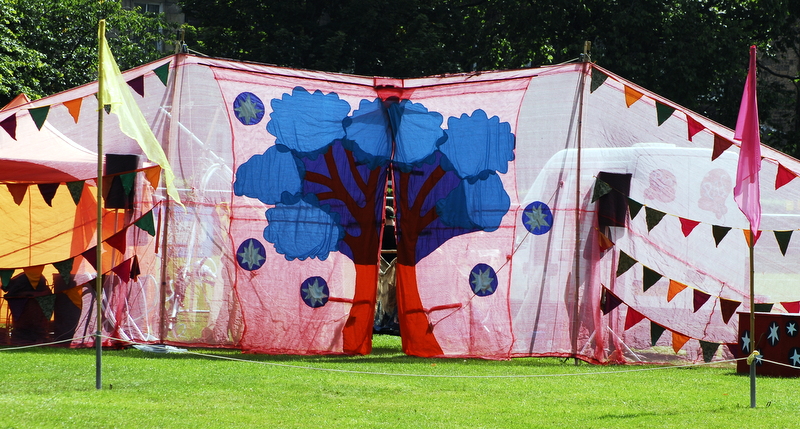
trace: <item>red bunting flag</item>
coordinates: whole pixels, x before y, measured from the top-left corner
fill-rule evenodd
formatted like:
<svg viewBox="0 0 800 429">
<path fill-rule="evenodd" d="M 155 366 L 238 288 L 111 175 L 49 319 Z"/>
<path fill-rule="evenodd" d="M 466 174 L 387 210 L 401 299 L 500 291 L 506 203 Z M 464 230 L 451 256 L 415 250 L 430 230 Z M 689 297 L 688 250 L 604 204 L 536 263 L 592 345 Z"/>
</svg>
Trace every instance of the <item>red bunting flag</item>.
<svg viewBox="0 0 800 429">
<path fill-rule="evenodd" d="M 691 141 L 696 134 L 705 129 L 705 126 L 700 123 L 691 117 L 687 115 L 686 117 L 687 121 L 688 133 L 688 140 Z"/>
<path fill-rule="evenodd" d="M 141 75 L 130 80 L 126 82 L 133 90 L 141 96 L 144 97 L 144 77 L 145 76 Z"/>
<path fill-rule="evenodd" d="M 710 295 L 702 291 L 695 289 L 693 291 L 693 302 L 694 312 L 696 312 L 710 299 Z"/>
<path fill-rule="evenodd" d="M 782 164 L 778 163 L 778 167 L 776 175 L 775 184 L 775 190 L 776 190 L 790 182 L 796 178 L 798 174 L 786 168 Z"/>
<path fill-rule="evenodd" d="M 720 305 L 723 321 L 727 324 L 736 310 L 741 304 L 741 302 L 733 300 L 723 299 L 725 298 L 720 298 Z"/>
<path fill-rule="evenodd" d="M 16 127 L 17 125 L 16 114 L 12 114 L 12 115 L 5 119 L 0 121 L 0 125 L 12 138 L 12 139 L 16 140 Z"/>
<path fill-rule="evenodd" d="M 127 247 L 127 229 L 123 229 L 123 230 L 117 233 L 105 240 L 106 243 L 115 249 L 124 254 Z"/>
<path fill-rule="evenodd" d="M 684 236 L 687 237 L 700 222 L 688 219 L 683 218 L 679 218 L 681 225 L 682 231 Z"/>
<path fill-rule="evenodd" d="M 17 205 L 21 205 L 27 192 L 28 188 L 28 184 L 16 184 L 8 183 L 6 185 L 8 190 L 11 194 L 14 200 Z"/>
<path fill-rule="evenodd" d="M 734 143 L 720 136 L 715 133 L 714 136 L 714 145 L 712 155 L 712 161 L 719 157 L 719 156 Z"/>
<path fill-rule="evenodd" d="M 793 302 L 781 302 L 781 304 L 788 313 L 800 313 L 800 301 L 797 301 Z"/>
<path fill-rule="evenodd" d="M 131 275 L 131 259 L 128 259 L 123 262 L 112 269 L 112 270 L 123 282 L 127 282 L 131 278 L 130 273 Z"/>
<path fill-rule="evenodd" d="M 625 325 L 624 326 L 624 330 L 627 330 L 635 325 L 644 319 L 643 315 L 632 308 L 628 307 L 626 315 Z"/>
</svg>

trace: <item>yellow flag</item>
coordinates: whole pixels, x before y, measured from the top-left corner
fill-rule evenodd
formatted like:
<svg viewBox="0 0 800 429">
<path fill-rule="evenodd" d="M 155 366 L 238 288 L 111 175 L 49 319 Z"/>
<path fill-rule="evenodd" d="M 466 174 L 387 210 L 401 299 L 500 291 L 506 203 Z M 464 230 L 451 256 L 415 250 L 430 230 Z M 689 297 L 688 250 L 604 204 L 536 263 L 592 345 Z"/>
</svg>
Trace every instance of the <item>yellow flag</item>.
<svg viewBox="0 0 800 429">
<path fill-rule="evenodd" d="M 177 203 L 182 205 L 177 190 L 174 185 L 174 175 L 166 155 L 146 121 L 126 84 L 110 50 L 105 35 L 105 20 L 100 20 L 98 36 L 99 44 L 99 79 L 101 91 L 97 96 L 101 102 L 101 107 L 110 105 L 110 112 L 118 115 L 121 131 L 138 142 L 146 156 L 162 168 L 164 175 L 167 192 Z"/>
</svg>

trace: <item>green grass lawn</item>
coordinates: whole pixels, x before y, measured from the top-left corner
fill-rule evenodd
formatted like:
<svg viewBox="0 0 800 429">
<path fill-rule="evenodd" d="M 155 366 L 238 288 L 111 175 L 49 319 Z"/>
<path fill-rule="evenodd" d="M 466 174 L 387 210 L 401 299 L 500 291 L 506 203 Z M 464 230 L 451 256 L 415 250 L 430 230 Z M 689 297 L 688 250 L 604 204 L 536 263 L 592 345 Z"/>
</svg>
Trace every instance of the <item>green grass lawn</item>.
<svg viewBox="0 0 800 429">
<path fill-rule="evenodd" d="M 507 361 L 412 358 L 402 354 L 398 337 L 376 336 L 373 355 L 360 357 L 244 355 L 236 351 L 204 350 L 192 352 L 250 361 L 245 362 L 188 354 L 152 354 L 132 349 L 103 352 L 103 390 L 95 390 L 95 351 L 40 348 L 0 352 L 0 427 L 27 428 L 61 427 L 298 428 L 519 428 L 546 427 L 571 428 L 636 427 L 734 427 L 787 428 L 800 426 L 800 379 L 758 378 L 757 409 L 749 408 L 749 377 L 736 374 L 733 365 L 643 370 L 652 367 L 575 365 L 572 360 L 526 358 Z"/>
</svg>

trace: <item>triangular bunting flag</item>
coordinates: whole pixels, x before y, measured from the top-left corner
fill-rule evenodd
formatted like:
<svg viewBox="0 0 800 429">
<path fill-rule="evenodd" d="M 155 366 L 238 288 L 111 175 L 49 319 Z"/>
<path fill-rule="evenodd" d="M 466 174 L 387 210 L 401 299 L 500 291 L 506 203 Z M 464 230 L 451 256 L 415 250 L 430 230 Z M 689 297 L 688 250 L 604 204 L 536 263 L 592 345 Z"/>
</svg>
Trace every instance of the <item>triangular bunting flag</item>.
<svg viewBox="0 0 800 429">
<path fill-rule="evenodd" d="M 625 325 L 624 326 L 624 330 L 627 330 L 635 325 L 645 318 L 643 315 L 632 308 L 628 307 L 626 315 Z"/>
<path fill-rule="evenodd" d="M 774 303 L 758 303 L 754 304 L 754 311 L 756 312 L 769 313 L 771 312 L 774 305 Z"/>
<path fill-rule="evenodd" d="M 38 188 L 44 200 L 48 206 L 52 207 L 52 201 L 58 189 L 59 185 L 58 183 L 54 184 L 38 184 Z"/>
<path fill-rule="evenodd" d="M 593 203 L 603 196 L 607 194 L 612 190 L 611 186 L 607 183 L 599 179 L 596 179 L 593 193 L 591 201 Z"/>
<path fill-rule="evenodd" d="M 666 105 L 660 102 L 656 101 L 656 108 L 657 112 L 658 126 L 661 126 L 668 118 L 672 116 L 672 115 L 675 110 L 675 108 Z"/>
<path fill-rule="evenodd" d="M 81 254 L 84 258 L 91 266 L 97 270 L 97 247 L 95 246 L 90 249 L 85 251 Z"/>
<path fill-rule="evenodd" d="M 126 82 L 133 90 L 141 96 L 144 97 L 144 77 L 145 76 L 141 75 L 130 80 Z"/>
<path fill-rule="evenodd" d="M 642 204 L 630 198 L 628 198 L 629 215 L 631 220 L 635 219 L 635 218 L 638 214 L 643 206 Z"/>
<path fill-rule="evenodd" d="M 751 246 L 750 240 L 752 235 L 750 230 L 746 228 L 743 232 L 745 240 L 749 248 L 749 246 Z M 755 245 L 760 237 L 760 236 L 762 232 L 760 230 L 755 233 L 755 237 L 754 241 L 752 245 Z"/>
<path fill-rule="evenodd" d="M 0 122 L 0 126 L 12 137 L 12 139 L 16 140 L 16 127 L 17 125 L 16 114 L 14 114 Z"/>
<path fill-rule="evenodd" d="M 776 190 L 785 185 L 797 177 L 799 176 L 792 171 L 783 166 L 782 164 L 778 163 L 778 167 L 776 175 L 775 184 L 775 190 Z"/>
<path fill-rule="evenodd" d="M 669 302 L 678 294 L 687 288 L 687 286 L 681 283 L 674 280 L 670 280 L 667 297 L 667 302 Z"/>
<path fill-rule="evenodd" d="M 31 285 L 35 290 L 39 285 L 41 279 L 42 273 L 44 269 L 44 265 L 40 265 L 36 266 L 22 268 Z"/>
<path fill-rule="evenodd" d="M 131 275 L 131 259 L 128 259 L 112 269 L 112 273 L 113 271 L 123 282 L 127 282 L 131 279 L 130 273 Z"/>
<path fill-rule="evenodd" d="M 127 229 L 124 229 L 105 240 L 105 242 L 115 249 L 124 254 L 127 247 Z"/>
<path fill-rule="evenodd" d="M 78 123 L 82 102 L 82 98 L 72 100 L 68 101 L 62 103 L 68 110 L 70 114 L 73 118 L 75 123 Z"/>
<path fill-rule="evenodd" d="M 599 234 L 598 240 L 600 248 L 601 251 L 605 251 L 614 246 L 614 242 L 609 239 L 606 235 L 601 232 L 598 231 L 598 236 Z"/>
<path fill-rule="evenodd" d="M 618 277 L 629 269 L 638 262 L 624 252 L 620 251 L 619 256 L 618 267 L 616 273 L 616 277 Z"/>
<path fill-rule="evenodd" d="M 152 71 L 158 76 L 162 83 L 166 86 L 169 72 L 169 68 L 171 61 L 167 62 Z"/>
<path fill-rule="evenodd" d="M 82 308 L 82 287 L 73 287 L 65 290 L 64 292 L 70 300 L 78 309 Z"/>
<path fill-rule="evenodd" d="M 710 299 L 710 295 L 702 291 L 693 288 L 693 305 L 694 311 L 692 312 L 696 312 Z"/>
<path fill-rule="evenodd" d="M 714 145 L 712 153 L 712 161 L 719 157 L 719 156 L 733 144 L 732 142 L 714 133 Z"/>
<path fill-rule="evenodd" d="M 713 358 L 717 351 L 720 345 L 719 343 L 708 342 L 700 340 L 700 343 L 703 355 L 704 362 L 709 363 L 713 360 Z"/>
<path fill-rule="evenodd" d="M 788 313 L 800 313 L 800 301 L 797 301 L 793 302 L 781 302 L 781 304 Z"/>
<path fill-rule="evenodd" d="M 731 229 L 731 227 L 727 227 L 716 225 L 712 225 L 712 233 L 715 240 L 715 243 L 717 247 L 723 239 Z"/>
<path fill-rule="evenodd" d="M 666 213 L 647 207 L 645 207 L 645 213 L 648 232 L 652 230 L 662 219 Z"/>
<path fill-rule="evenodd" d="M 15 271 L 14 269 L 3 269 L 1 270 L 0 271 L 0 288 L 5 291 L 8 284 L 13 276 L 13 275 Z"/>
<path fill-rule="evenodd" d="M 14 201 L 18 206 L 21 205 L 27 192 L 28 188 L 28 184 L 16 184 L 8 183 L 6 185 L 8 190 L 12 195 Z"/>
<path fill-rule="evenodd" d="M 122 174 L 119 176 L 126 196 L 130 195 L 134 185 L 135 180 L 137 173 L 135 172 L 130 172 L 128 173 Z"/>
<path fill-rule="evenodd" d="M 56 296 L 53 294 L 48 295 L 35 297 L 37 302 L 41 308 L 46 320 L 48 320 L 52 317 L 54 306 Z"/>
<path fill-rule="evenodd" d="M 700 123 L 691 117 L 687 115 L 686 117 L 687 121 L 688 133 L 688 140 L 691 141 L 696 134 L 705 129 L 705 126 Z"/>
<path fill-rule="evenodd" d="M 665 330 L 664 326 L 659 325 L 654 322 L 651 321 L 651 346 L 656 346 L 657 343 L 661 336 Z"/>
<path fill-rule="evenodd" d="M 688 219 L 683 218 L 679 218 L 681 224 L 681 228 L 684 236 L 687 237 L 700 222 Z"/>
<path fill-rule="evenodd" d="M 57 270 L 61 277 L 64 281 L 65 285 L 69 286 L 69 285 L 72 280 L 71 272 L 73 267 L 74 260 L 75 259 L 71 258 L 66 260 L 58 262 L 52 264 Z"/>
<path fill-rule="evenodd" d="M 151 210 L 146 213 L 134 223 L 136 226 L 147 232 L 150 236 L 155 236 L 155 227 L 153 215 Z"/>
<path fill-rule="evenodd" d="M 591 73 L 591 78 L 590 93 L 592 93 L 603 84 L 608 77 L 607 75 L 593 67 Z"/>
<path fill-rule="evenodd" d="M 138 258 L 135 254 L 132 259 L 130 270 L 130 279 L 134 281 L 136 281 L 141 273 L 139 265 Z"/>
<path fill-rule="evenodd" d="M 145 172 L 145 175 L 148 181 L 151 185 L 153 189 L 157 189 L 160 179 L 161 167 L 159 166 L 149 167 Z"/>
<path fill-rule="evenodd" d="M 68 189 L 75 204 L 78 205 L 80 201 L 83 191 L 84 185 L 84 181 L 77 181 L 73 182 L 67 182 L 66 185 Z"/>
<path fill-rule="evenodd" d="M 37 127 L 40 131 L 45 122 L 49 112 L 50 106 L 46 106 L 29 109 L 29 113 L 34 122 Z"/>
<path fill-rule="evenodd" d="M 720 298 L 720 305 L 723 321 L 727 324 L 736 310 L 741 304 L 741 302 L 737 301 Z"/>
<path fill-rule="evenodd" d="M 673 350 L 677 354 L 690 338 L 686 336 L 673 331 L 672 334 L 672 338 Z"/>
<path fill-rule="evenodd" d="M 618 307 L 622 302 L 622 301 L 607 289 L 603 288 L 603 293 L 601 299 L 601 308 L 604 315 L 607 315 L 611 311 Z"/>
<path fill-rule="evenodd" d="M 643 291 L 645 292 L 651 287 L 659 280 L 663 277 L 661 274 L 643 265 Z"/>
<path fill-rule="evenodd" d="M 637 101 L 644 95 L 640 92 L 626 85 L 625 84 L 624 88 L 626 103 L 627 107 L 629 107 Z"/>
</svg>

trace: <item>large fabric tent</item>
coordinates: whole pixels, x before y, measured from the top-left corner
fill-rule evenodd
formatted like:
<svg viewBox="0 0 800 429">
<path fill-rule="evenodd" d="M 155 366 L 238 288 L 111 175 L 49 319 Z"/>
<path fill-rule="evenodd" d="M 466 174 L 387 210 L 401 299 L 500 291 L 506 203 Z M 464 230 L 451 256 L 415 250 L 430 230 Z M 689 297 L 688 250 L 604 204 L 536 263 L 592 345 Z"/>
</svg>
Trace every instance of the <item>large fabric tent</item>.
<svg viewBox="0 0 800 429">
<path fill-rule="evenodd" d="M 370 353 L 386 198 L 390 188 L 397 217 L 397 306 L 404 351 L 411 355 L 500 359 L 525 356 L 574 357 L 595 363 L 709 359 L 738 354 L 736 311 L 749 311 L 747 222 L 732 199 L 738 148 L 732 131 L 595 65 L 582 63 L 527 69 L 405 79 L 367 77 L 290 69 L 180 54 L 123 73 L 172 165 L 185 209 L 164 199 L 162 190 L 137 192 L 137 205 L 122 224 L 127 225 L 149 213 L 155 221 L 155 239 L 127 240 L 124 253 L 145 262 L 137 279 L 111 270 L 123 257 L 107 262 L 104 334 L 116 339 L 193 346 L 237 347 L 251 353 L 361 354 Z M 756 247 L 756 302 L 779 312 L 797 312 L 800 296 L 793 284 L 800 272 L 797 243 L 791 241 L 800 211 L 800 162 L 764 146 L 761 191 L 764 214 Z M 60 159 L 82 165 L 81 153 L 94 151 L 97 85 L 91 84 L 0 112 L 0 159 L 7 160 L 6 147 L 29 147 L 51 141 L 69 142 L 76 155 Z M 17 183 L 66 182 L 76 175 L 45 177 L 53 167 L 43 160 L 32 170 L 18 169 L 0 179 L 11 190 Z M 58 250 L 47 260 L 6 262 L 3 256 L 19 251 L 21 243 L 0 245 L 0 269 L 7 271 L 60 262 L 79 253 Z M 111 125 L 104 143 L 109 153 L 142 155 L 136 144 Z M 0 219 L 19 218 L 19 206 L 0 188 Z M 27 116 L 47 105 L 49 112 L 41 127 Z M 85 304 L 80 326 L 92 324 Z M 92 344 L 75 334 L 74 346 Z"/>
</svg>

